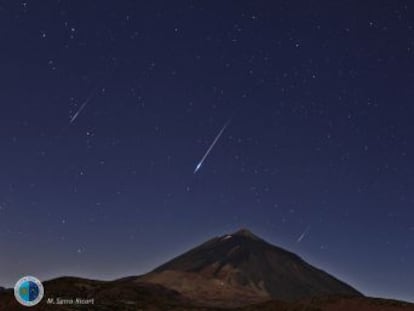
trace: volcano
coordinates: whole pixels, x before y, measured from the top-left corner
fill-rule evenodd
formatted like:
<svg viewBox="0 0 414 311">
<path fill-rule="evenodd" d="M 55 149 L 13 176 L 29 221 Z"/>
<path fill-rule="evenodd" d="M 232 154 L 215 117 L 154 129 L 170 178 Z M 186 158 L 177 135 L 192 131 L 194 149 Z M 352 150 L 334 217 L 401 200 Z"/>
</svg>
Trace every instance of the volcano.
<svg viewBox="0 0 414 311">
<path fill-rule="evenodd" d="M 45 296 L 42 302 L 37 306 L 33 307 L 33 311 L 70 311 L 77 310 L 100 311 L 133 311 L 142 310 L 165 311 L 222 311 L 226 310 L 245 311 L 283 310 L 288 311 L 306 310 L 339 311 L 357 310 L 362 311 L 414 311 L 414 304 L 399 301 L 365 297 L 355 289 L 325 272 L 312 266 L 296 255 L 288 251 L 270 244 L 248 230 L 244 229 L 234 233 L 213 238 L 164 264 L 145 275 L 128 277 L 112 281 L 101 281 L 70 277 L 64 277 L 44 282 Z M 0 310 L 15 311 L 26 310 L 14 299 L 13 288 L 0 292 Z M 77 297 L 95 302 L 89 305 L 58 304 L 59 299 L 70 301 Z"/>
<path fill-rule="evenodd" d="M 213 238 L 164 264 L 147 274 L 137 279 L 141 282 L 155 283 L 179 292 L 193 301 L 208 305 L 215 305 L 237 306 L 274 299 L 288 302 L 315 297 L 338 296 L 363 296 L 355 289 L 325 272 L 312 266 L 295 254 L 270 244 L 246 229 L 242 229 L 234 233 Z"/>
</svg>

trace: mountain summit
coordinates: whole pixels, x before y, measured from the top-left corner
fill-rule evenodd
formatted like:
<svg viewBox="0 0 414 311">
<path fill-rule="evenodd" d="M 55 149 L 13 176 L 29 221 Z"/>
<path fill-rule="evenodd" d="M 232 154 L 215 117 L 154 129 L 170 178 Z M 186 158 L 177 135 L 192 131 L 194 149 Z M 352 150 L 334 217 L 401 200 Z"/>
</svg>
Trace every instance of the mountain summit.
<svg viewBox="0 0 414 311">
<path fill-rule="evenodd" d="M 214 238 L 198 246 L 162 265 L 139 279 L 144 281 L 159 284 L 177 291 L 191 299 L 209 304 L 214 301 L 221 305 L 226 301 L 236 305 L 273 299 L 289 301 L 314 297 L 331 296 L 363 296 L 358 291 L 323 271 L 312 266 L 296 255 L 281 248 L 272 245 L 257 236 L 247 229 L 242 229 L 234 233 Z M 209 297 L 207 302 L 205 297 Z"/>
<path fill-rule="evenodd" d="M 249 230 L 245 228 L 243 228 L 232 234 L 230 235 L 233 236 L 237 236 L 249 238 L 256 240 L 262 240 L 259 237 L 254 234 Z"/>
</svg>

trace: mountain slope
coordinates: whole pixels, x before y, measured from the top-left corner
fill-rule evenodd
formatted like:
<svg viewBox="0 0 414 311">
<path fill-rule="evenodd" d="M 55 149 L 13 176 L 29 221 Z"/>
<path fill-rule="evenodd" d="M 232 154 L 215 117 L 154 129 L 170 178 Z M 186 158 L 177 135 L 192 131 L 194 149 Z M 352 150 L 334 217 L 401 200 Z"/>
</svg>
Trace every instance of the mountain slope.
<svg viewBox="0 0 414 311">
<path fill-rule="evenodd" d="M 153 271 L 138 279 L 142 281 L 156 283 L 175 290 L 188 297 L 201 303 L 212 304 L 207 301 L 206 297 L 214 297 L 214 302 L 221 306 L 226 301 L 235 306 L 274 299 L 285 301 L 292 301 L 306 298 L 324 296 L 363 296 L 358 291 L 321 270 L 310 265 L 296 255 L 266 242 L 247 230 L 241 230 L 233 234 L 214 238 L 157 268 Z"/>
<path fill-rule="evenodd" d="M 350 310 L 365 311 L 414 311 L 414 304 L 396 301 L 364 297 L 354 289 L 326 273 L 311 266 L 294 254 L 280 248 L 273 246 L 246 230 L 242 230 L 233 234 L 215 238 L 170 261 L 144 276 L 136 277 L 129 277 L 113 281 L 99 281 L 68 277 L 64 277 L 44 282 L 45 296 L 41 304 L 30 309 L 34 311 L 72 311 L 77 310 L 100 311 L 135 311 L 140 310 L 165 311 L 223 311 L 227 310 L 240 311 L 272 310 L 289 311 L 346 311 Z M 28 309 L 18 304 L 13 294 L 13 288 L 0 292 L 0 310 L 13 311 Z M 69 300 L 77 298 L 92 299 L 94 303 L 86 305 L 57 303 L 59 298 Z"/>
</svg>

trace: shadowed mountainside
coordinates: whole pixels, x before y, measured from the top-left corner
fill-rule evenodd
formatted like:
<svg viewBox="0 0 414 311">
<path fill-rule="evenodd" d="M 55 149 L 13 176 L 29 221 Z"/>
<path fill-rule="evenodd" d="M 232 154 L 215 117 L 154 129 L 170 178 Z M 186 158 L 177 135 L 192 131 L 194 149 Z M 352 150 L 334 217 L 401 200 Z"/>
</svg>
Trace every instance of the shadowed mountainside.
<svg viewBox="0 0 414 311">
<path fill-rule="evenodd" d="M 362 296 L 359 292 L 328 274 L 310 265 L 296 255 L 281 248 L 271 245 L 248 230 L 244 229 L 232 234 L 214 238 L 157 268 L 148 274 L 138 278 L 137 281 L 159 284 L 177 291 L 194 301 L 207 305 L 221 305 L 235 306 L 261 302 L 272 299 L 284 301 L 293 301 L 306 298 L 323 296 Z"/>
</svg>

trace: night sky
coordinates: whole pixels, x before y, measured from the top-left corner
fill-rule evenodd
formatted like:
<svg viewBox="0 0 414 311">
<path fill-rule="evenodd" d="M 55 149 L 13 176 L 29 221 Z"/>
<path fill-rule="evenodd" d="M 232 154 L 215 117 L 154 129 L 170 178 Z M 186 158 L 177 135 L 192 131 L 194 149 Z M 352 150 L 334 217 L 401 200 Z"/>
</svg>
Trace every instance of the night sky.
<svg viewBox="0 0 414 311">
<path fill-rule="evenodd" d="M 414 300 L 414 105 L 414 3 L 410 1 L 270 1 L 103 1 L 23 1 L 1 0 L 0 5 L 0 285 L 12 287 L 19 277 L 29 274 L 44 279 L 65 275 L 110 279 L 143 273 L 207 239 L 246 227 L 270 242 L 293 251 L 312 264 L 331 273 L 369 295 Z M 193 172 L 216 137 L 217 141 L 198 171 Z"/>
</svg>

